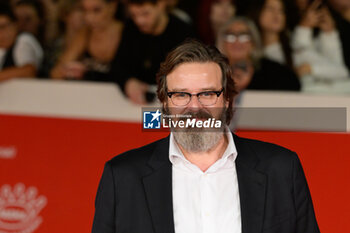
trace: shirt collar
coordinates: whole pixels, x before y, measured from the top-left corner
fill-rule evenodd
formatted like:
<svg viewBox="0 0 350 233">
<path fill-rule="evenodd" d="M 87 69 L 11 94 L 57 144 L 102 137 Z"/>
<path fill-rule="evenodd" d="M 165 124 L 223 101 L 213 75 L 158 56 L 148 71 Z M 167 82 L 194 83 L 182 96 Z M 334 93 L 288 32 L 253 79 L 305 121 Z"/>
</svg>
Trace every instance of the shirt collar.
<svg viewBox="0 0 350 233">
<path fill-rule="evenodd" d="M 217 162 L 220 160 L 220 164 L 224 164 L 227 160 L 227 159 L 231 157 L 232 161 L 235 161 L 237 154 L 236 146 L 235 145 L 232 134 L 229 128 L 226 125 L 225 130 L 225 136 L 226 136 L 228 140 L 228 144 L 226 149 L 223 155 Z M 169 158 L 170 162 L 174 165 L 176 165 L 176 161 L 178 161 L 178 158 L 184 162 L 186 163 L 190 163 L 185 157 L 182 152 L 175 140 L 173 133 L 170 133 L 169 148 Z"/>
</svg>

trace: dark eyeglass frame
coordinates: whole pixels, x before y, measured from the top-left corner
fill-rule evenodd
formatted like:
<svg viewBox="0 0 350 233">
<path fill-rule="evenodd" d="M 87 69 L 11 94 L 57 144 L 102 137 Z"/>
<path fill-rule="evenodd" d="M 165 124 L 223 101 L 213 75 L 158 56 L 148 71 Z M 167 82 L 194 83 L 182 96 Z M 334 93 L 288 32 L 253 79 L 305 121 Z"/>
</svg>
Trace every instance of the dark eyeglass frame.
<svg viewBox="0 0 350 233">
<path fill-rule="evenodd" d="M 184 106 L 188 105 L 191 101 L 192 100 L 192 96 L 196 96 L 197 97 L 199 102 L 204 106 L 210 106 L 216 104 L 218 98 L 224 90 L 224 86 L 220 91 L 205 91 L 197 93 L 192 94 L 187 92 L 168 92 L 166 93 L 167 95 L 171 100 L 174 105 L 179 106 Z M 176 105 L 173 101 L 172 96 L 175 94 L 184 94 L 190 97 L 188 102 L 186 104 L 182 105 Z M 208 93 L 212 94 L 216 94 L 217 97 L 215 103 L 207 105 L 202 103 L 200 99 L 200 96 L 204 94 L 208 94 Z"/>
</svg>

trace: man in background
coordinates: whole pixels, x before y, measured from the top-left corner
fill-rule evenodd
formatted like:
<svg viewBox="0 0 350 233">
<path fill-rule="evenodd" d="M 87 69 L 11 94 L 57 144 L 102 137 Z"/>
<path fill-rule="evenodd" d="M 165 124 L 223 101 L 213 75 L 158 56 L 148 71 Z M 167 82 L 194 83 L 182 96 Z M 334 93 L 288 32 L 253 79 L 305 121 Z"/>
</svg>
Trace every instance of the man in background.
<svg viewBox="0 0 350 233">
<path fill-rule="evenodd" d="M 11 7 L 8 3 L 1 3 L 0 4 L 0 81 L 6 80 L 19 77 L 35 77 L 43 59 L 43 51 L 37 40 L 29 33 L 19 33 L 17 19 L 14 14 Z"/>
<path fill-rule="evenodd" d="M 146 92 L 150 89 L 150 85 L 156 84 L 156 80 L 155 76 L 160 64 L 164 59 L 167 53 L 182 42 L 187 38 L 193 35 L 192 31 L 189 25 L 177 18 L 167 13 L 166 8 L 166 2 L 163 0 L 126 0 L 125 3 L 131 20 L 128 21 L 125 26 L 118 56 L 112 66 L 112 74 L 131 101 L 135 103 L 142 104 L 146 104 Z"/>
</svg>

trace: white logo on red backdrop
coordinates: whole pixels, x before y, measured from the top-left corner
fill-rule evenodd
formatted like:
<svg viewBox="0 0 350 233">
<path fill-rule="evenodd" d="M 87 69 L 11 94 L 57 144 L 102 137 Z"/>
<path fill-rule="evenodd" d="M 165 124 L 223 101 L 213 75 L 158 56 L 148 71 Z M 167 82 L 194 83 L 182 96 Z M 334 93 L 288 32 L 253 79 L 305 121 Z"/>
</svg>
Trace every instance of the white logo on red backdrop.
<svg viewBox="0 0 350 233">
<path fill-rule="evenodd" d="M 10 147 L 0 147 L 0 159 L 14 159 L 16 157 L 17 151 L 16 147 L 12 147 L 14 146 Z"/>
<path fill-rule="evenodd" d="M 10 185 L 3 185 L 0 189 L 0 233 L 32 233 L 39 227 L 43 220 L 41 216 L 39 216 L 40 211 L 46 206 L 47 202 L 47 198 L 42 195 L 38 196 L 38 190 L 34 187 L 30 187 L 26 189 L 24 184 L 20 183 L 14 186 L 12 189 Z"/>
</svg>

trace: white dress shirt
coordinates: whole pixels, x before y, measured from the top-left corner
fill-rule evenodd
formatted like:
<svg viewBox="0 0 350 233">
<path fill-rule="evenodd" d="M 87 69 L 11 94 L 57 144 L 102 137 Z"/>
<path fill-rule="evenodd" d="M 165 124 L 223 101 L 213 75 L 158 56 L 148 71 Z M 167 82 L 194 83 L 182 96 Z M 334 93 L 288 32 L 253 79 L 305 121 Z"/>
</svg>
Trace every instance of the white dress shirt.
<svg viewBox="0 0 350 233">
<path fill-rule="evenodd" d="M 35 37 L 28 33 L 22 33 L 17 36 L 15 44 L 13 48 L 13 58 L 15 65 L 15 66 L 20 67 L 28 64 L 33 65 L 37 68 L 39 68 L 43 58 L 43 51 L 39 43 L 35 38 Z M 0 48 L 0 70 L 2 70 L 3 65 L 7 49 Z"/>
<path fill-rule="evenodd" d="M 204 172 L 186 159 L 175 141 L 173 134 L 170 135 L 169 156 L 172 166 L 173 206 L 175 233 L 241 233 L 241 220 L 240 203 L 238 185 L 235 163 L 237 153 L 231 132 L 226 128 L 226 136 L 228 140 L 228 145 L 222 157 Z"/>
<path fill-rule="evenodd" d="M 297 26 L 292 37 L 292 47 L 294 51 L 294 62 L 297 67 L 305 63 L 311 64 L 311 77 L 306 77 L 306 79 L 312 79 L 312 82 L 308 85 L 314 85 L 316 81 L 338 81 L 347 80 L 349 76 L 349 73 L 343 59 L 341 42 L 339 34 L 336 30 L 327 33 L 321 31 L 317 37 L 313 38 L 313 30 L 307 27 Z M 305 83 L 306 86 L 309 83 Z"/>
</svg>

